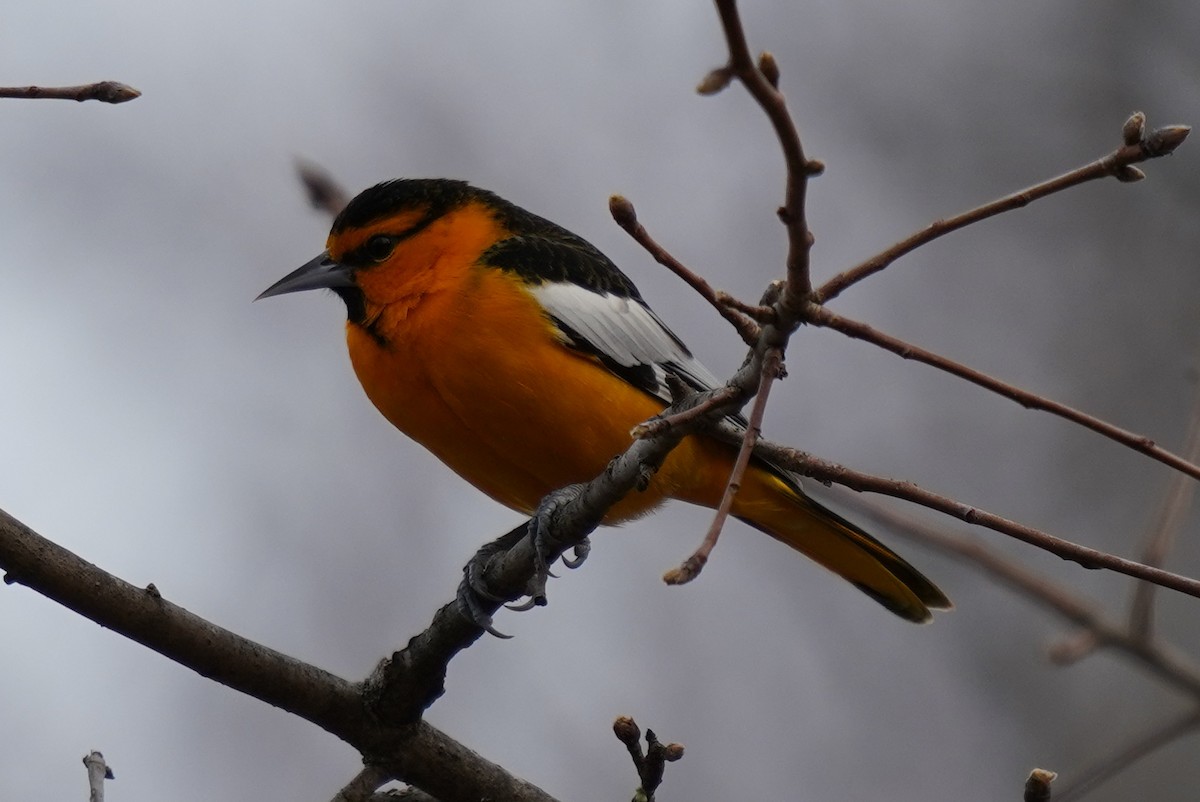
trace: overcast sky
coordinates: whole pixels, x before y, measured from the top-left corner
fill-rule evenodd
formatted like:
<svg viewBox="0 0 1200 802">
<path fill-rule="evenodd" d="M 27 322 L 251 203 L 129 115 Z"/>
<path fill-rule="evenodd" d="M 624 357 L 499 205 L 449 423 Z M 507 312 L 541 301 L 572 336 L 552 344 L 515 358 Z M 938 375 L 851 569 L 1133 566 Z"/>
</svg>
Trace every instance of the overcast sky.
<svg viewBox="0 0 1200 802">
<path fill-rule="evenodd" d="M 738 339 L 697 297 L 649 259 L 608 218 L 607 196 L 625 193 L 656 237 L 717 286 L 753 300 L 782 270 L 781 161 L 765 119 L 739 89 L 701 99 L 692 87 L 724 59 L 718 23 L 709 3 L 670 2 L 149 2 L 53 4 L 7 0 L 0 29 L 0 84 L 69 84 L 115 78 L 144 92 L 126 106 L 7 100 L 0 107 L 0 382 L 0 507 L 85 558 L 239 633 L 355 680 L 427 623 L 476 547 L 519 521 L 395 432 L 365 400 L 345 357 L 342 304 L 322 292 L 250 303 L 258 292 L 322 250 L 329 220 L 307 207 L 293 173 L 297 156 L 323 164 L 352 191 L 401 175 L 466 178 L 583 234 L 623 266 L 661 316 L 719 376 L 732 372 L 743 354 Z M 1071 775 L 1179 711 L 1185 701 L 1124 660 L 1101 654 L 1067 669 L 1049 666 L 1044 647 L 1068 631 L 1057 621 L 968 568 L 879 532 L 949 592 L 959 609 L 916 628 L 757 532 L 732 526 L 698 583 L 670 590 L 658 578 L 698 544 L 709 513 L 680 506 L 597 538 L 589 565 L 551 584 L 549 608 L 497 618 L 515 640 L 485 639 L 455 660 L 430 722 L 564 800 L 628 799 L 636 779 L 609 723 L 624 713 L 688 750 L 669 771 L 661 799 L 1013 800 L 1035 764 Z M 850 266 L 928 222 L 1096 158 L 1118 144 L 1121 122 L 1138 107 L 1156 124 L 1200 121 L 1200 6 L 1187 0 L 994 2 L 779 1 L 743 3 L 753 48 L 774 51 L 809 153 L 828 165 L 809 193 L 818 280 Z M 1200 151 L 1193 141 L 1135 185 L 1101 181 L 940 241 L 837 300 L 836 310 L 1179 448 L 1196 388 L 1200 333 Z M 85 799 L 84 753 L 99 748 L 116 769 L 110 801 L 326 800 L 358 770 L 357 754 L 319 729 L 206 680 L 17 586 L 0 590 L 0 799 Z M 792 342 L 789 379 L 773 394 L 766 435 L 868 472 L 900 477 L 1086 544 L 1133 555 L 1169 473 L 1103 439 L 827 331 L 801 331 Z M 1191 801 L 1200 778 L 1194 736 L 1159 753 L 1093 798 Z M 983 540 L 1120 613 L 1130 586 L 983 532 Z M 1184 648 L 1200 638 L 1200 601 L 1161 593 L 1162 633 Z M 1168 567 L 1200 575 L 1200 551 L 1191 520 Z"/>
</svg>

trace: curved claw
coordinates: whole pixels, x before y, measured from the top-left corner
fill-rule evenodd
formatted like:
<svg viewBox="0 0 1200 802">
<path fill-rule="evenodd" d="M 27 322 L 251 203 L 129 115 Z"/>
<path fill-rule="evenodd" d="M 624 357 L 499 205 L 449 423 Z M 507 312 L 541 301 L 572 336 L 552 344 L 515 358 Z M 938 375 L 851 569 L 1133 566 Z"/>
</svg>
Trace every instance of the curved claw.
<svg viewBox="0 0 1200 802">
<path fill-rule="evenodd" d="M 506 609 L 517 612 L 524 612 L 539 606 L 535 600 L 535 598 L 531 596 L 525 602 L 506 604 L 504 605 Z"/>
<path fill-rule="evenodd" d="M 508 639 L 512 637 L 495 629 L 493 625 L 492 612 L 510 599 L 492 592 L 486 582 L 486 571 L 491 558 L 500 553 L 525 536 L 525 528 L 522 526 L 481 547 L 463 568 L 463 579 L 459 586 L 456 596 L 460 612 L 465 618 L 476 626 L 494 636 L 503 639 Z"/>
<path fill-rule="evenodd" d="M 577 569 L 586 561 L 591 549 L 590 539 L 586 538 L 573 547 L 574 558 L 570 558 L 563 554 L 561 559 L 564 565 L 569 569 Z"/>
<path fill-rule="evenodd" d="M 459 585 L 456 596 L 460 614 L 476 626 L 495 637 L 502 639 L 511 639 L 512 637 L 494 628 L 492 615 L 479 600 L 486 597 L 477 587 L 473 586 L 469 578 L 465 575 L 463 580 Z M 464 575 L 471 572 L 464 567 Z"/>
<path fill-rule="evenodd" d="M 498 605 L 506 602 L 509 600 L 491 592 L 486 583 L 485 572 L 487 556 L 482 555 L 482 549 L 468 563 L 463 569 L 464 576 L 463 584 L 467 586 L 473 594 L 490 602 L 494 602 Z"/>
<path fill-rule="evenodd" d="M 529 520 L 529 537 L 533 542 L 534 556 L 534 576 L 529 581 L 527 592 L 532 603 L 537 606 L 546 604 L 546 580 L 552 576 L 546 556 L 556 550 L 551 523 L 559 508 L 577 498 L 584 485 L 568 485 L 553 492 L 541 499 L 541 503 Z M 588 546 L 585 539 L 581 544 L 575 546 L 575 559 L 563 557 L 563 564 L 570 568 L 577 568 L 587 557 Z"/>
</svg>

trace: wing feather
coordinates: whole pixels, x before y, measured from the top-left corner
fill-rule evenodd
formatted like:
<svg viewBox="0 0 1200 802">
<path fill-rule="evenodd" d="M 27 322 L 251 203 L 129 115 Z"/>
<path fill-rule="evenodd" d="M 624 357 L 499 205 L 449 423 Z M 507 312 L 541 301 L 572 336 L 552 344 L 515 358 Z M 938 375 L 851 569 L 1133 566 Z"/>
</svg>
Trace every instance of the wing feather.
<svg viewBox="0 0 1200 802">
<path fill-rule="evenodd" d="M 672 400 L 664 379 L 668 373 L 675 373 L 698 390 L 713 389 L 720 382 L 704 367 L 641 299 L 594 291 L 569 282 L 551 282 L 529 287 L 533 294 L 559 328 L 568 344 L 623 368 L 651 368 L 652 386 L 639 382 L 639 386 L 668 403 Z"/>
</svg>

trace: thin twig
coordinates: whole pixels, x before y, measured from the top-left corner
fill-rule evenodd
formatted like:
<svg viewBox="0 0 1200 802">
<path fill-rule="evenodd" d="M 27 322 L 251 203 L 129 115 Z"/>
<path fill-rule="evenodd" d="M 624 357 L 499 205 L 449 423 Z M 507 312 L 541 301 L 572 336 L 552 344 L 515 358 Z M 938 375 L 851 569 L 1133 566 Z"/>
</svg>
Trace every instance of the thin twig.
<svg viewBox="0 0 1200 802">
<path fill-rule="evenodd" d="M 753 347 L 759 335 L 759 325 L 720 300 L 719 295 L 703 277 L 685 266 L 656 241 L 639 221 L 633 204 L 624 196 L 614 195 L 609 198 L 610 212 L 614 220 L 660 264 L 666 267 L 682 279 L 706 300 L 732 325 L 746 344 Z"/>
<path fill-rule="evenodd" d="M 886 526 L 897 535 L 967 561 L 1027 598 L 1082 628 L 1081 634 L 1088 643 L 1088 652 L 1097 647 L 1109 647 L 1135 660 L 1144 669 L 1166 683 L 1200 701 L 1200 667 L 1166 643 L 1138 632 L 1103 614 L 1095 603 L 1064 589 L 1061 585 L 990 549 L 974 538 L 952 533 L 946 529 L 870 502 L 854 501 L 855 506 Z M 1200 710 L 1193 710 L 1123 747 L 1117 754 L 1099 761 L 1057 797 L 1058 802 L 1075 799 L 1151 752 L 1200 726 Z"/>
<path fill-rule="evenodd" d="M 820 172 L 820 164 L 806 159 L 796 125 L 787 107 L 784 95 L 778 89 L 778 66 L 767 53 L 758 66 L 752 58 L 735 0 L 715 0 L 729 51 L 729 63 L 725 69 L 740 81 L 768 117 L 780 143 L 786 167 L 785 201 L 778 213 L 787 230 L 789 245 L 787 257 L 787 286 L 780 301 L 781 309 L 791 321 L 812 292 L 810 273 L 810 252 L 813 239 L 807 223 L 805 204 L 808 178 Z"/>
<path fill-rule="evenodd" d="M 1191 733 L 1200 727 L 1200 711 L 1192 710 L 1159 726 L 1117 752 L 1100 760 L 1083 772 L 1073 783 L 1056 796 L 1056 802 L 1067 802 L 1078 799 L 1096 787 L 1150 754 L 1175 740 Z"/>
<path fill-rule="evenodd" d="M 1194 495 L 1195 483 L 1180 473 L 1173 473 L 1169 480 L 1166 495 L 1158 510 L 1156 520 L 1146 533 L 1142 555 L 1142 563 L 1158 567 L 1162 565 L 1183 526 Z M 1132 634 L 1150 638 L 1153 628 L 1155 585 L 1143 583 L 1136 583 L 1130 609 L 1130 627 Z M 1193 462 L 1200 459 L 1200 393 L 1197 393 L 1189 420 L 1184 455 L 1186 459 Z"/>
<path fill-rule="evenodd" d="M 13 87 L 0 87 L 0 98 L 33 99 L 59 99 L 72 100 L 80 102 L 92 100 L 113 104 L 128 102 L 140 96 L 140 91 L 123 83 L 112 81 L 103 81 L 91 84 L 61 87 L 43 87 L 35 86 Z"/>
<path fill-rule="evenodd" d="M 782 354 L 779 348 L 769 348 L 763 358 L 760 379 L 749 419 L 728 481 L 712 522 L 699 548 L 680 565 L 666 573 L 663 578 L 667 584 L 675 585 L 684 584 L 694 579 L 701 572 L 717 542 L 730 513 L 734 499 L 739 489 L 755 446 L 761 437 L 761 427 L 770 390 L 775 380 L 782 376 Z"/>
<path fill-rule="evenodd" d="M 719 303 L 745 315 L 751 319 L 761 324 L 775 324 L 779 321 L 776 310 L 773 306 L 760 304 L 750 304 L 719 290 L 716 294 L 716 298 Z M 783 282 L 777 282 L 782 292 Z"/>
<path fill-rule="evenodd" d="M 1150 438 L 1123 429 L 1061 403 L 1039 396 L 882 332 L 870 326 L 834 313 L 824 306 L 812 304 L 807 307 L 804 317 L 809 323 L 834 329 L 850 337 L 875 344 L 904 358 L 924 363 L 1017 402 L 1027 408 L 1045 411 L 1083 426 L 1196 479 L 1200 479 L 1200 465 L 1160 447 Z"/>
<path fill-rule="evenodd" d="M 1200 666 L 1162 641 L 1139 638 L 1117 620 L 1105 615 L 1095 603 L 1062 587 L 1061 583 L 1046 578 L 1017 562 L 998 553 L 973 537 L 951 532 L 943 527 L 864 499 L 847 499 L 849 503 L 885 526 L 896 535 L 966 561 L 978 568 L 1000 583 L 1079 627 L 1100 645 L 1110 647 L 1135 660 L 1145 669 L 1164 682 L 1200 701 Z"/>
<path fill-rule="evenodd" d="M 713 391 L 712 395 L 703 402 L 683 411 L 656 416 L 636 425 L 631 431 L 631 436 L 637 439 L 657 436 L 672 428 L 704 417 L 715 408 L 728 404 L 738 398 L 741 392 L 737 387 L 726 385 Z"/>
<path fill-rule="evenodd" d="M 1187 126 L 1168 126 L 1152 132 L 1135 143 L 1123 145 L 1104 157 L 1072 171 L 946 219 L 936 221 L 855 267 L 835 276 L 815 291 L 814 300 L 818 303 L 825 303 L 834 298 L 850 286 L 884 269 L 901 257 L 934 240 L 967 226 L 996 215 L 1026 206 L 1034 201 L 1092 180 L 1113 176 L 1136 181 L 1136 176 L 1123 171 L 1136 163 L 1170 154 L 1183 142 L 1191 129 Z"/>
<path fill-rule="evenodd" d="M 911 482 L 896 480 L 858 472 L 800 451 L 763 441 L 758 444 L 757 452 L 781 466 L 823 482 L 833 482 L 861 492 L 871 492 L 903 499 L 941 512 L 969 523 L 985 527 L 1030 544 L 1089 569 L 1106 569 L 1151 582 L 1200 599 L 1200 581 L 1074 543 L 959 501 L 926 490 Z"/>
<path fill-rule="evenodd" d="M 674 743 L 664 744 L 659 741 L 652 730 L 647 730 L 645 736 L 647 747 L 644 754 L 639 740 L 641 732 L 635 721 L 628 716 L 621 716 L 614 721 L 613 728 L 614 733 L 627 749 L 638 773 L 640 785 L 633 798 L 635 802 L 653 802 L 654 796 L 664 777 L 666 762 L 673 762 L 683 758 L 684 748 L 681 744 Z"/>
</svg>

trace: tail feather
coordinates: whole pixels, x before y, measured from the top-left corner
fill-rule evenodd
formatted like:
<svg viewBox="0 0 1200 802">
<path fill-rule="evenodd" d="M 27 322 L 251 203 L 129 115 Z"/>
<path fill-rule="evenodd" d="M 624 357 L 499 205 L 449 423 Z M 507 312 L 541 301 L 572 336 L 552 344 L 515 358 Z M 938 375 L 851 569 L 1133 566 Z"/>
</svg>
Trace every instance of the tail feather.
<svg viewBox="0 0 1200 802">
<path fill-rule="evenodd" d="M 925 622 L 931 618 L 930 609 L 951 609 L 953 605 L 940 589 L 896 553 L 851 523 L 811 499 L 779 478 L 765 471 L 752 471 L 747 477 L 763 480 L 746 482 L 737 497 L 733 511 L 735 516 L 797 550 L 846 579 L 892 612 L 910 621 Z"/>
</svg>

